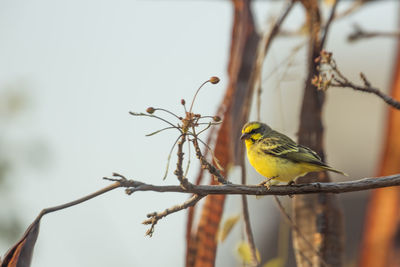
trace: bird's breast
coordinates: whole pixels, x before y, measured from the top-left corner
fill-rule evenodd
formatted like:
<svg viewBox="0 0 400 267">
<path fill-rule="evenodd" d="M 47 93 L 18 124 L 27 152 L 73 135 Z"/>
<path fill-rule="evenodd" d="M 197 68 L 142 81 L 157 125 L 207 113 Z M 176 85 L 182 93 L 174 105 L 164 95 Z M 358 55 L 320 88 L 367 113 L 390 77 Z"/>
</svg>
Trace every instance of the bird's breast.
<svg viewBox="0 0 400 267">
<path fill-rule="evenodd" d="M 301 163 L 297 163 L 287 159 L 271 155 L 255 149 L 249 149 L 249 146 L 247 149 L 247 155 L 250 163 L 255 169 L 258 173 L 267 178 L 274 178 L 279 181 L 284 182 L 289 182 L 297 178 L 297 177 L 305 175 L 309 171 L 307 166 Z"/>
</svg>

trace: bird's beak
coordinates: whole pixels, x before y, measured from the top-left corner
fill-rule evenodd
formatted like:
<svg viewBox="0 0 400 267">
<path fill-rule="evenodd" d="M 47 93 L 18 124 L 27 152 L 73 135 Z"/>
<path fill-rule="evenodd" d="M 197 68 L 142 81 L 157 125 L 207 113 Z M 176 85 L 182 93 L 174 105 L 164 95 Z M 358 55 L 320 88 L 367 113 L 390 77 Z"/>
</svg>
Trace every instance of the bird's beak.
<svg viewBox="0 0 400 267">
<path fill-rule="evenodd" d="M 240 138 L 241 140 L 245 140 L 249 138 L 250 138 L 250 134 L 246 133 L 243 133 Z"/>
</svg>

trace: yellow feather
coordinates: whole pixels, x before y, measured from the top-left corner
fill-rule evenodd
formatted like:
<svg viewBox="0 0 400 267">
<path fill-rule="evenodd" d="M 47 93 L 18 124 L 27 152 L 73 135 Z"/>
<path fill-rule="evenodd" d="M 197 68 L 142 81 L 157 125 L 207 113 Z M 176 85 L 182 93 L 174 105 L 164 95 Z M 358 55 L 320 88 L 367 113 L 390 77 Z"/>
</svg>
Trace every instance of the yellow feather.
<svg viewBox="0 0 400 267">
<path fill-rule="evenodd" d="M 258 173 L 269 179 L 274 179 L 283 182 L 290 182 L 310 172 L 315 172 L 327 170 L 347 175 L 334 169 L 323 163 L 315 152 L 308 148 L 298 145 L 288 137 L 273 130 L 265 124 L 258 122 L 250 122 L 245 125 L 242 130 L 242 139 L 245 139 L 248 160 Z"/>
</svg>

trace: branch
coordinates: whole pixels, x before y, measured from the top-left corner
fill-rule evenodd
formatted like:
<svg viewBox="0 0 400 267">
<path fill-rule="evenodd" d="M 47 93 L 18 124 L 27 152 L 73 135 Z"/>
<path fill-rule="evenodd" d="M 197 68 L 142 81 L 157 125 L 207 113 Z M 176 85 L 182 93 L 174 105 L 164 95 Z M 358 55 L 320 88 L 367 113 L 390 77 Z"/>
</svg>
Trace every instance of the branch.
<svg viewBox="0 0 400 267">
<path fill-rule="evenodd" d="M 244 221 L 245 231 L 250 249 L 251 254 L 252 262 L 251 262 L 253 266 L 260 267 L 260 263 L 257 257 L 257 251 L 254 239 L 253 231 L 252 231 L 249 212 L 248 203 L 246 195 L 242 195 L 242 207 L 243 217 Z M 242 184 L 245 184 L 247 180 L 246 173 L 246 167 L 245 163 L 243 150 L 242 150 L 240 162 L 241 168 L 241 180 Z"/>
<path fill-rule="evenodd" d="M 255 185 L 227 184 L 217 185 L 197 185 L 191 184 L 191 187 L 183 188 L 178 185 L 164 185 L 164 186 L 148 184 L 143 182 L 132 180 L 128 180 L 122 175 L 114 173 L 113 176 L 118 178 L 108 178 L 104 177 L 104 179 L 115 182 L 110 189 L 121 187 L 125 188 L 128 195 L 138 191 L 168 192 L 185 193 L 191 193 L 195 195 L 181 204 L 165 210 L 162 212 L 154 212 L 147 215 L 150 218 L 142 223 L 147 224 L 151 224 L 151 228 L 145 233 L 150 236 L 153 234 L 155 224 L 161 219 L 171 214 L 195 205 L 199 200 L 208 195 L 214 195 L 218 194 L 227 195 L 289 195 L 309 194 L 322 193 L 341 193 L 368 190 L 378 188 L 396 186 L 400 186 L 400 174 L 373 178 L 365 178 L 359 180 L 335 183 L 320 183 L 318 182 L 314 183 L 270 186 L 268 190 L 265 186 Z"/>
<path fill-rule="evenodd" d="M 169 192 L 184 193 L 189 193 L 203 195 L 221 194 L 225 195 L 229 194 L 234 195 L 295 195 L 304 194 L 327 193 L 342 193 L 360 191 L 386 187 L 396 186 L 400 186 L 400 174 L 396 174 L 394 175 L 370 178 L 366 178 L 358 180 L 335 183 L 331 182 L 325 183 L 316 183 L 270 186 L 269 190 L 265 186 L 255 185 L 228 184 L 220 185 L 193 185 L 189 188 L 185 189 L 178 185 L 156 185 L 144 183 L 139 181 L 123 179 L 115 179 L 105 178 L 105 179 L 119 182 L 121 187 L 127 188 L 125 193 L 130 194 L 139 191 Z"/>
<path fill-rule="evenodd" d="M 189 199 L 183 203 L 164 210 L 163 212 L 155 212 L 147 214 L 148 219 L 143 222 L 143 224 L 151 224 L 151 228 L 147 230 L 146 235 L 148 235 L 151 237 L 154 232 L 154 227 L 157 222 L 164 217 L 168 216 L 168 215 L 193 206 L 205 196 L 195 194 Z"/>
<path fill-rule="evenodd" d="M 331 87 L 351 88 L 358 91 L 375 94 L 389 105 L 397 109 L 400 109 L 400 102 L 391 97 L 383 92 L 377 88 L 371 86 L 371 84 L 364 74 L 360 73 L 361 80 L 362 80 L 364 85 L 357 85 L 344 76 L 338 68 L 336 62 L 332 57 L 332 53 L 325 51 L 321 51 L 320 56 L 316 60 L 321 63 L 320 70 L 320 74 L 314 77 L 312 81 L 313 85 L 317 87 L 320 90 L 326 90 Z"/>
<path fill-rule="evenodd" d="M 335 15 L 337 7 L 339 0 L 334 0 L 334 2 L 331 9 L 329 17 L 327 21 L 323 30 L 323 32 L 321 42 L 321 47 L 323 47 L 325 43 L 327 36 L 328 33 L 332 22 L 333 22 Z"/>
<path fill-rule="evenodd" d="M 361 39 L 371 38 L 380 37 L 389 37 L 400 38 L 400 32 L 398 31 L 391 32 L 375 31 L 366 31 L 362 29 L 359 25 L 355 24 L 353 27 L 354 31 L 347 38 L 348 41 L 351 42 L 359 41 Z"/>
<path fill-rule="evenodd" d="M 268 32 L 265 33 L 259 43 L 257 50 L 257 54 L 256 63 L 255 67 L 254 74 L 251 78 L 250 85 L 252 87 L 257 88 L 257 117 L 260 118 L 261 96 L 262 91 L 261 84 L 261 75 L 262 67 L 269 49 L 273 40 L 280 31 L 281 26 L 292 9 L 296 1 L 294 0 L 288 0 L 284 9 L 280 15 L 276 20 L 271 27 Z"/>
<path fill-rule="evenodd" d="M 204 169 L 208 170 L 210 174 L 212 174 L 217 180 L 219 182 L 223 184 L 228 184 L 230 183 L 221 173 L 216 167 L 207 161 L 203 155 L 199 146 L 198 141 L 197 135 L 194 128 L 193 129 L 193 138 L 192 142 L 195 148 L 197 158 L 199 159 L 201 164 L 201 168 Z M 215 162 L 219 165 L 218 163 L 218 159 L 215 158 Z M 207 146 L 207 143 L 203 145 Z"/>
<path fill-rule="evenodd" d="M 346 87 L 354 89 L 354 90 L 374 94 L 380 98 L 384 101 L 389 105 L 397 109 L 400 109 L 400 102 L 389 96 L 384 93 L 377 88 L 371 86 L 369 82 L 363 73 L 360 73 L 360 77 L 363 79 L 364 85 L 364 86 L 357 85 L 346 79 L 344 80 L 334 78 L 335 83 L 331 83 L 330 86 L 335 87 L 340 87 L 344 88 Z"/>
</svg>

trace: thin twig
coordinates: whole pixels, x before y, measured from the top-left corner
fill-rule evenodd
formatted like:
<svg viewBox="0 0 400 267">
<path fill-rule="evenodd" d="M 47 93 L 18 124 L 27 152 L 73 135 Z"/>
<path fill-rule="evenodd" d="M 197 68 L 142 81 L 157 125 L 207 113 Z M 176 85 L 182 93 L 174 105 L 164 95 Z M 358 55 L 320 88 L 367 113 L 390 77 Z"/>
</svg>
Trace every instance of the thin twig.
<svg viewBox="0 0 400 267">
<path fill-rule="evenodd" d="M 379 37 L 400 38 L 400 31 L 389 32 L 379 31 L 367 31 L 362 29 L 359 25 L 355 24 L 353 27 L 354 31 L 350 34 L 348 35 L 347 39 L 349 42 L 353 42 L 358 41 L 362 39 L 372 38 Z"/>
<path fill-rule="evenodd" d="M 244 223 L 245 227 L 245 231 L 248 241 L 251 253 L 252 260 L 252 264 L 255 266 L 259 267 L 260 263 L 257 257 L 257 251 L 251 226 L 250 217 L 249 213 L 247 197 L 246 195 L 242 195 L 242 206 Z M 241 163 L 240 161 L 241 169 L 241 180 L 242 184 L 246 184 L 246 167 L 244 159 L 244 155 L 242 153 L 241 158 Z"/>
<path fill-rule="evenodd" d="M 337 7 L 339 0 L 334 0 L 334 2 L 331 9 L 329 17 L 327 21 L 323 30 L 321 42 L 321 47 L 325 47 L 324 46 L 330 27 L 332 22 L 333 22 L 335 15 Z"/>
<path fill-rule="evenodd" d="M 280 28 L 287 16 L 290 12 L 296 1 L 297 0 L 287 0 L 286 6 L 280 15 L 273 24 L 267 33 L 265 33 L 258 46 L 257 53 L 256 63 L 254 73 L 255 73 L 254 84 L 253 83 L 254 88 L 257 88 L 257 108 L 258 114 L 257 116 L 259 120 L 260 115 L 259 112 L 261 104 L 261 95 L 262 91 L 261 86 L 261 70 L 272 41 L 279 32 Z"/>
<path fill-rule="evenodd" d="M 349 81 L 342 81 L 337 79 L 333 79 L 338 83 L 331 83 L 330 86 L 335 87 L 342 87 L 342 88 L 346 87 L 354 89 L 354 90 L 374 94 L 380 98 L 384 101 L 389 105 L 397 109 L 400 109 L 400 102 L 385 94 L 380 90 L 378 88 L 367 86 L 360 86 L 353 83 Z"/>
<path fill-rule="evenodd" d="M 182 168 L 183 162 L 183 154 L 184 156 L 183 150 L 183 146 L 186 140 L 187 135 L 185 134 L 187 133 L 183 133 L 181 136 L 177 146 L 178 146 L 177 157 L 178 155 L 177 166 L 177 167 L 174 173 L 177 177 L 180 183 L 180 186 L 184 188 L 186 188 L 191 185 L 186 177 L 184 177 L 183 166 Z"/>
<path fill-rule="evenodd" d="M 223 184 L 228 184 L 231 182 L 227 181 L 227 180 L 216 167 L 208 162 L 203 155 L 200 148 L 198 143 L 198 139 L 195 130 L 194 126 L 192 129 L 193 134 L 193 138 L 192 142 L 195 148 L 196 155 L 198 159 L 199 159 L 201 163 L 201 167 L 208 170 L 212 175 L 217 178 L 218 182 L 222 183 Z"/>
<path fill-rule="evenodd" d="M 34 222 L 38 221 L 46 214 L 71 207 L 87 201 L 98 196 L 117 188 L 121 187 L 121 185 L 120 181 L 124 181 L 125 177 L 124 179 L 121 175 L 119 180 L 106 187 L 88 195 L 75 200 L 61 205 L 56 206 L 43 209 L 37 217 Z"/>
<path fill-rule="evenodd" d="M 179 129 L 177 130 L 181 131 L 180 128 L 166 120 L 158 116 L 150 114 L 142 113 L 138 113 L 130 111 L 129 114 L 135 116 L 142 116 L 156 118 L 170 125 L 174 128 Z"/>
<path fill-rule="evenodd" d="M 282 215 L 283 215 L 291 227 L 309 247 L 316 255 L 320 260 L 322 264 L 323 265 L 327 267 L 328 266 L 327 264 L 322 257 L 318 250 L 316 250 L 310 241 L 303 235 L 301 231 L 295 223 L 290 216 L 286 211 L 281 202 L 277 196 L 274 196 L 274 198 Z M 305 257 L 304 254 L 303 257 Z"/>
<path fill-rule="evenodd" d="M 315 76 L 312 82 L 318 89 L 322 90 L 326 90 L 331 87 L 351 88 L 358 91 L 375 94 L 389 105 L 397 109 L 400 109 L 400 102 L 391 97 L 383 92 L 377 88 L 373 87 L 369 81 L 363 73 L 360 73 L 360 77 L 364 84 L 363 86 L 357 85 L 344 76 L 337 66 L 336 61 L 332 57 L 332 53 L 325 51 L 321 51 L 321 55 L 318 59 L 321 63 L 321 68 L 319 76 Z"/>
<path fill-rule="evenodd" d="M 157 110 L 163 111 L 173 116 L 179 120 L 180 120 L 180 117 L 175 114 L 172 112 L 166 109 L 162 108 L 154 108 L 155 112 Z"/>
<path fill-rule="evenodd" d="M 197 137 L 196 140 L 197 141 L 198 141 L 204 145 L 206 149 L 206 152 L 209 151 L 211 155 L 212 159 L 212 160 L 217 168 L 218 169 L 222 171 L 223 169 L 224 168 L 220 165 L 219 161 L 215 155 L 213 149 L 205 142 L 201 139 Z M 205 159 L 206 158 L 202 153 L 201 157 Z M 196 144 L 195 147 L 199 145 L 197 144 Z M 194 141 L 192 140 L 191 140 L 192 142 Z M 223 178 L 222 176 L 221 178 Z M 198 134 L 197 135 L 198 137 Z"/>
<path fill-rule="evenodd" d="M 167 162 L 165 172 L 163 178 L 163 180 L 165 180 L 168 174 L 169 167 L 171 156 L 175 146 L 182 135 L 181 135 L 177 138 L 176 138 L 175 142 L 174 142 L 172 147 L 171 148 L 167 158 Z"/>
<path fill-rule="evenodd" d="M 164 210 L 163 212 L 155 212 L 147 214 L 148 219 L 144 221 L 143 220 L 143 224 L 147 224 L 145 225 L 151 224 L 150 230 L 149 228 L 145 234 L 151 237 L 154 232 L 154 228 L 158 221 L 164 217 L 168 216 L 168 215 L 179 211 L 187 208 L 193 206 L 205 196 L 195 194 L 193 196 L 183 203 Z"/>
</svg>

